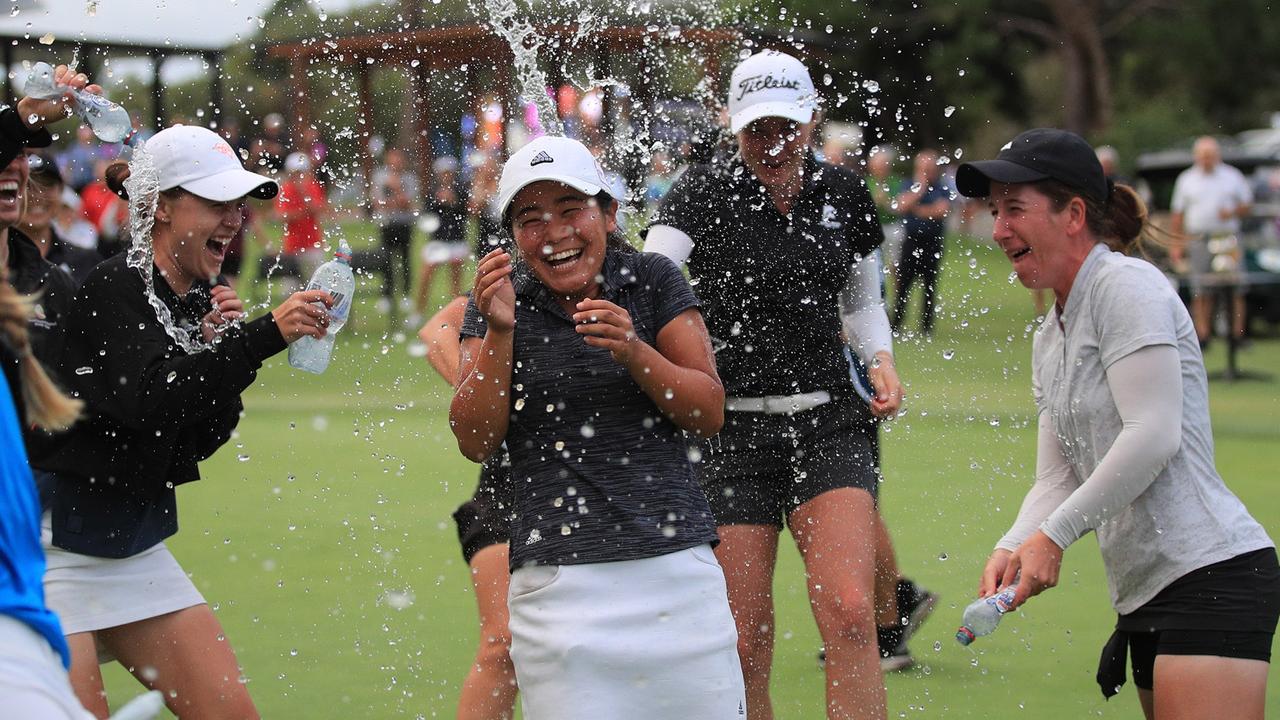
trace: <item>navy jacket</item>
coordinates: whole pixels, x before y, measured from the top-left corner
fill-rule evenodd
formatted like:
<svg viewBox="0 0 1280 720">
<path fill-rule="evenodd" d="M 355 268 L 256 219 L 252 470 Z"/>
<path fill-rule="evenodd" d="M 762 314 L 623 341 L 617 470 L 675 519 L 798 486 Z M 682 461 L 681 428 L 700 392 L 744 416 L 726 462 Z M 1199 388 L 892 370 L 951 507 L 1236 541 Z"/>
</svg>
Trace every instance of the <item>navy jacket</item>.
<svg viewBox="0 0 1280 720">
<path fill-rule="evenodd" d="M 44 481 L 53 485 L 51 505 L 55 546 L 99 557 L 128 557 L 149 548 L 177 531 L 175 486 L 199 479 L 198 465 L 228 440 L 242 410 L 240 395 L 253 381 L 264 360 L 287 347 L 270 314 L 225 332 L 214 349 L 188 354 L 168 336 L 145 296 L 143 278 L 121 254 L 100 264 L 81 287 L 67 323 L 61 376 L 73 394 L 87 402 L 85 416 L 60 438 L 55 448 L 32 462 L 35 467 L 53 475 Z M 198 282 L 184 298 L 176 295 L 157 271 L 153 272 L 155 291 L 180 326 L 195 327 L 211 307 L 209 285 Z"/>
</svg>

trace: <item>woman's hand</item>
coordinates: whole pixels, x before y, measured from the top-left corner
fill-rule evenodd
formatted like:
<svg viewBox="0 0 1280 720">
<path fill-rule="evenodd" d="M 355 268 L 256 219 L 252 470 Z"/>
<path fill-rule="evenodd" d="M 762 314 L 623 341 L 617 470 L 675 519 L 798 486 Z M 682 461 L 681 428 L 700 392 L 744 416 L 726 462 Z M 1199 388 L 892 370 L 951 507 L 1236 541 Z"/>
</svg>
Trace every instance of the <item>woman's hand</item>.
<svg viewBox="0 0 1280 720">
<path fill-rule="evenodd" d="M 629 368 L 636 357 L 636 351 L 643 343 L 636 335 L 633 324 L 628 312 L 620 306 L 602 299 L 588 299 L 577 303 L 578 311 L 571 316 L 576 324 L 576 331 L 583 336 L 586 343 L 593 346 L 608 349 L 616 362 Z"/>
<path fill-rule="evenodd" d="M 490 252 L 482 258 L 477 268 L 473 292 L 473 297 L 490 330 L 501 332 L 509 332 L 514 329 L 515 319 L 515 292 L 510 276 L 512 271 L 511 256 L 504 250 L 498 249 Z"/>
<path fill-rule="evenodd" d="M 1063 549 L 1055 543 L 1042 531 L 1035 531 L 1009 558 L 1004 571 L 1000 587 L 1006 587 L 1017 581 L 1018 587 L 1012 607 L 1018 607 L 1029 598 L 1057 585 L 1063 556 Z"/>
<path fill-rule="evenodd" d="M 982 573 L 979 589 L 979 597 L 988 597 L 998 591 L 1012 552 L 1005 549 L 996 548 L 990 556 Z"/>
<path fill-rule="evenodd" d="M 307 290 L 293 294 L 271 313 L 281 334 L 287 343 L 292 343 L 306 335 L 318 339 L 325 337 L 329 323 L 327 309 L 332 307 L 334 303 L 333 297 L 327 292 L 322 290 Z"/>
<path fill-rule="evenodd" d="M 884 419 L 893 417 L 900 411 L 905 391 L 897 373 L 893 357 L 890 353 L 882 351 L 875 354 L 875 362 L 867 369 L 875 394 L 870 403 L 870 410 L 877 418 Z"/>
<path fill-rule="evenodd" d="M 32 130 L 39 130 L 48 124 L 60 121 L 70 115 L 68 95 L 54 99 L 41 99 L 25 97 L 19 101 L 17 111 L 23 122 Z M 102 88 L 96 84 L 90 84 L 85 74 L 75 72 L 65 65 L 59 65 L 54 72 L 55 85 L 64 84 L 73 89 L 81 89 L 98 95 L 102 95 Z"/>
<path fill-rule="evenodd" d="M 212 342 L 215 336 L 227 327 L 229 323 L 244 316 L 244 305 L 233 289 L 225 285 L 218 285 L 211 288 L 213 310 L 204 316 L 200 326 L 202 337 L 206 343 Z"/>
</svg>

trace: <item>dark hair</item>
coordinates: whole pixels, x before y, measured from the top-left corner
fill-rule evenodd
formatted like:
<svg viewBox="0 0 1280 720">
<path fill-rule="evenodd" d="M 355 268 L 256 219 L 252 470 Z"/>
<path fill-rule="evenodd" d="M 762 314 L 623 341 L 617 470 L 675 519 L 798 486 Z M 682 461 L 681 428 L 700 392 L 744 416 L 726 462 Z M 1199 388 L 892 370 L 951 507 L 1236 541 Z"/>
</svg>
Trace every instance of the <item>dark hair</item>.
<svg viewBox="0 0 1280 720">
<path fill-rule="evenodd" d="M 129 178 L 131 173 L 127 162 L 121 160 L 117 160 L 109 165 L 104 172 L 106 185 L 113 193 L 126 200 L 129 199 L 123 183 Z"/>
<path fill-rule="evenodd" d="M 1079 197 L 1085 204 L 1087 226 L 1094 236 L 1104 241 L 1114 250 L 1130 255 L 1147 256 L 1150 247 L 1163 245 L 1163 241 L 1155 236 L 1156 228 L 1150 224 L 1148 210 L 1145 203 L 1133 188 L 1127 185 L 1108 182 L 1108 198 L 1104 201 L 1089 196 L 1079 189 L 1057 180 L 1049 179 L 1031 183 L 1034 188 L 1049 199 L 1055 211 L 1062 211 L 1073 198 Z"/>
<path fill-rule="evenodd" d="M 123 183 L 131 176 L 131 171 L 127 162 L 122 160 L 118 160 L 111 163 L 104 171 L 105 181 L 109 190 L 126 201 L 130 199 Z M 171 189 L 162 191 L 158 194 L 162 196 L 171 198 L 189 192 L 180 187 L 176 187 Z"/>
</svg>

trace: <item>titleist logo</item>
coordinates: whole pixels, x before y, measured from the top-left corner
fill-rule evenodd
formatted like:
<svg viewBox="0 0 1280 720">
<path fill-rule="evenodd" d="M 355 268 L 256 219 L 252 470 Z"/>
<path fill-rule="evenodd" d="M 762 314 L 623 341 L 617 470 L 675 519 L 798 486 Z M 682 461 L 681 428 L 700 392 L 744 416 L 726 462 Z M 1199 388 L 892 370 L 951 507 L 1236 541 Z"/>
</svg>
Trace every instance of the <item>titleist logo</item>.
<svg viewBox="0 0 1280 720">
<path fill-rule="evenodd" d="M 742 100 L 746 94 L 763 90 L 780 89 L 799 90 L 801 86 L 798 80 L 792 80 L 784 78 L 776 78 L 771 74 L 747 77 L 739 81 L 738 86 L 739 93 L 735 100 Z"/>
</svg>

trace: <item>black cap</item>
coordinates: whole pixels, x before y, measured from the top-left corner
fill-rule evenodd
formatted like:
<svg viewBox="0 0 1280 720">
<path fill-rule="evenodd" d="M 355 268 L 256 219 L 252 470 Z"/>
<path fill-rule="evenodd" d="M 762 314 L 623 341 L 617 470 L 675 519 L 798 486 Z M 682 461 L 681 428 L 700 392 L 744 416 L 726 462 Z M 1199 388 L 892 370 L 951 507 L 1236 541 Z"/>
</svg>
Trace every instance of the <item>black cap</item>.
<svg viewBox="0 0 1280 720">
<path fill-rule="evenodd" d="M 960 165 L 956 175 L 957 190 L 964 196 L 978 198 L 989 196 L 991 181 L 1010 184 L 1026 183 L 1049 179 L 1060 181 L 1099 201 L 1106 201 L 1109 195 L 1107 180 L 1093 148 L 1080 136 L 1067 131 L 1051 128 L 1039 128 L 1023 132 L 1002 148 L 994 160 L 971 162 Z"/>
</svg>

